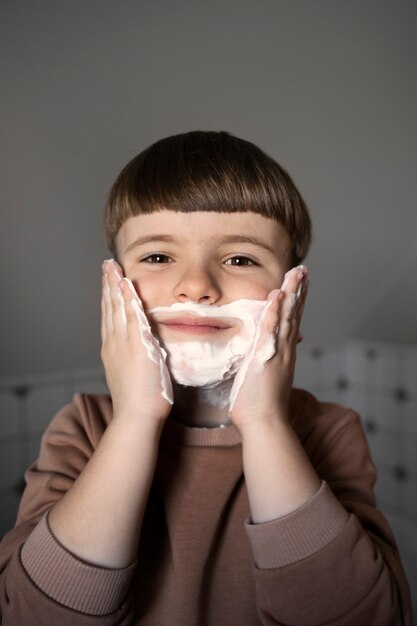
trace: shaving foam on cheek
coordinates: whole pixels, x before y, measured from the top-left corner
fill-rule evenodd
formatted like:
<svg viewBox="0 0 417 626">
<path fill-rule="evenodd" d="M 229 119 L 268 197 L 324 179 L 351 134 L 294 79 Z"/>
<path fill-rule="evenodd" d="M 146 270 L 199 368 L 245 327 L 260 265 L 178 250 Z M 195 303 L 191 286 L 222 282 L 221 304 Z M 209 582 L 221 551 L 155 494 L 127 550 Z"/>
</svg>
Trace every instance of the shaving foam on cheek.
<svg viewBox="0 0 417 626">
<path fill-rule="evenodd" d="M 168 354 L 168 367 L 173 378 L 181 385 L 201 388 L 201 400 L 222 409 L 228 405 L 233 379 L 252 349 L 269 302 L 243 299 L 222 306 L 202 305 L 193 302 L 177 303 L 169 307 L 156 307 L 149 312 L 158 319 L 158 314 L 182 313 L 213 318 L 217 317 L 230 322 L 239 331 L 222 341 L 216 340 L 163 341 L 163 344 Z M 267 347 L 259 347 L 253 357 L 260 368 L 275 353 L 275 343 L 272 337 Z"/>
</svg>

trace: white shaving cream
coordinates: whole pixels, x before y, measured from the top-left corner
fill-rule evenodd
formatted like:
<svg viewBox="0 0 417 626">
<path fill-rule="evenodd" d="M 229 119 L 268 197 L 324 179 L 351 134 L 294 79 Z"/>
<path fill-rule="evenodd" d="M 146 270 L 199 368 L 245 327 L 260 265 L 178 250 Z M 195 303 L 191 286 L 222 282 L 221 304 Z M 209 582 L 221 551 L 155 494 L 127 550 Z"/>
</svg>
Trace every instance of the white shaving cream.
<svg viewBox="0 0 417 626">
<path fill-rule="evenodd" d="M 145 314 L 142 303 L 136 292 L 132 282 L 126 278 L 125 279 L 134 296 L 132 300 L 132 305 L 136 314 L 142 341 L 147 351 L 149 359 L 158 365 L 160 371 L 161 391 L 162 396 L 171 404 L 174 404 L 172 384 L 166 364 L 167 355 L 165 351 L 160 345 L 159 341 L 153 334 L 148 320 Z M 125 313 L 124 315 L 125 324 L 127 324 Z"/>
<path fill-rule="evenodd" d="M 167 364 L 173 379 L 181 385 L 202 388 L 202 400 L 219 408 L 227 406 L 231 393 L 233 379 L 250 353 L 260 368 L 275 352 L 275 339 L 271 334 L 260 346 L 257 337 L 257 331 L 270 303 L 266 301 L 243 299 L 221 306 L 203 305 L 192 302 L 176 303 L 168 307 L 157 307 L 148 312 L 157 320 L 167 314 L 179 313 L 212 318 L 220 318 L 236 327 L 236 334 L 222 341 L 217 339 L 174 341 L 160 341 L 167 352 Z M 237 390 L 233 384 L 233 398 L 237 395 Z M 245 375 L 240 377 L 240 388 Z"/>
</svg>

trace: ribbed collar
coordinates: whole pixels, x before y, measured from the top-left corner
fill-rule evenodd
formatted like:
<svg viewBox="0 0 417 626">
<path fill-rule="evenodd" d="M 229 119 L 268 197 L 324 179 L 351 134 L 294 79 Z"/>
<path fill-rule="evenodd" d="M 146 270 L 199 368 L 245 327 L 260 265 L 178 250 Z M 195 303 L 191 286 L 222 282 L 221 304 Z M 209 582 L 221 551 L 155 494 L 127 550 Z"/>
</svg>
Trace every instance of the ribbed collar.
<svg viewBox="0 0 417 626">
<path fill-rule="evenodd" d="M 196 427 L 185 426 L 175 421 L 173 418 L 169 417 L 166 421 L 162 435 L 164 441 L 186 446 L 215 447 L 229 447 L 241 444 L 241 436 L 239 431 L 236 426 L 230 425 L 212 428 Z"/>
</svg>

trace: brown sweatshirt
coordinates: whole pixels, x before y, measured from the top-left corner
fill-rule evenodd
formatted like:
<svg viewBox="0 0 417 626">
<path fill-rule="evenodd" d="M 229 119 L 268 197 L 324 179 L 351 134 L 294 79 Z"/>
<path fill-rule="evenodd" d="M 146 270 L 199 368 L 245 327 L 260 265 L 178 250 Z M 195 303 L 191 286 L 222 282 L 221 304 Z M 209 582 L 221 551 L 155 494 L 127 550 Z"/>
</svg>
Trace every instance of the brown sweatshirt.
<svg viewBox="0 0 417 626">
<path fill-rule="evenodd" d="M 83 562 L 63 548 L 48 529 L 47 511 L 70 487 L 94 451 L 112 415 L 111 401 L 105 396 L 75 395 L 73 402 L 62 409 L 52 421 L 43 438 L 39 459 L 26 473 L 27 486 L 21 502 L 16 527 L 6 535 L 0 546 L 0 609 L 2 626 L 130 626 L 248 626 L 265 625 L 300 626 L 412 626 L 409 590 L 392 533 L 381 512 L 376 509 L 373 491 L 375 471 L 357 413 L 337 405 L 320 403 L 308 393 L 294 389 L 291 402 L 291 422 L 322 482 L 321 488 L 305 505 L 285 517 L 266 523 L 252 525 L 243 472 L 240 434 L 234 426 L 210 429 L 184 427 L 168 418 L 161 440 L 158 463 L 144 521 L 137 559 L 130 567 L 119 570 L 102 568 Z"/>
</svg>

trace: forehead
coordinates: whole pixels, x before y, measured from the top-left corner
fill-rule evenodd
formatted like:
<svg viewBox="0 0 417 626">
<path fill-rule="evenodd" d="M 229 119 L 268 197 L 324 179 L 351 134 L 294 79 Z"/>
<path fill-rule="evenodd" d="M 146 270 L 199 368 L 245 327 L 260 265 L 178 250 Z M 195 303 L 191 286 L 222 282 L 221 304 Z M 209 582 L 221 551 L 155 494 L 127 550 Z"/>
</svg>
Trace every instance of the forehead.
<svg viewBox="0 0 417 626">
<path fill-rule="evenodd" d="M 259 243 L 279 255 L 288 256 L 291 250 L 291 243 L 288 233 L 283 225 L 274 220 L 252 212 L 242 213 L 225 213 L 202 211 L 184 213 L 167 210 L 163 210 L 149 214 L 142 214 L 128 218 L 119 230 L 116 240 L 119 256 L 123 256 L 137 241 L 159 237 L 168 239 L 172 238 L 172 244 L 185 245 L 190 244 L 194 245 L 218 247 L 226 243 L 239 242 L 254 245 Z"/>
</svg>

